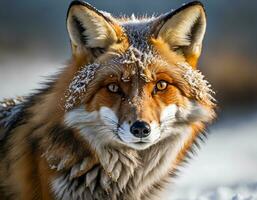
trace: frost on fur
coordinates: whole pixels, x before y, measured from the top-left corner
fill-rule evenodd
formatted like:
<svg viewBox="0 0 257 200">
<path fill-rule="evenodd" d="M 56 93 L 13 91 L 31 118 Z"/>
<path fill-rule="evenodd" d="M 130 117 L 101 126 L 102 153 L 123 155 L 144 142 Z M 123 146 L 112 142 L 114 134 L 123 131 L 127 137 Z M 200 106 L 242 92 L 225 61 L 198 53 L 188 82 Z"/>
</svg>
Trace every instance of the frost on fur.
<svg viewBox="0 0 257 200">
<path fill-rule="evenodd" d="M 131 45 L 127 50 L 125 53 L 114 59 L 113 59 L 112 63 L 116 65 L 129 65 L 133 67 L 134 67 L 133 73 L 132 75 L 139 73 L 139 75 L 145 82 L 149 82 L 149 81 L 145 73 L 145 72 L 146 67 L 150 64 L 153 64 L 157 58 L 157 56 L 148 46 L 148 50 L 147 51 L 143 51 Z M 124 76 L 122 79 L 124 82 L 128 81 Z"/>
<path fill-rule="evenodd" d="M 75 104 L 77 102 L 83 100 L 81 99 L 82 95 L 81 94 L 85 93 L 87 89 L 87 84 L 88 86 L 89 82 L 93 80 L 96 72 L 100 66 L 99 64 L 95 63 L 93 63 L 93 64 L 85 66 L 79 71 L 77 73 L 70 84 L 68 90 L 67 90 L 65 95 L 66 101 L 65 106 L 65 110 L 68 110 L 72 108 Z"/>
<path fill-rule="evenodd" d="M 107 63 L 100 64 L 96 63 L 84 66 L 80 71 L 79 70 L 72 80 L 67 91 L 66 90 L 65 99 L 66 99 L 65 108 L 66 111 L 74 107 L 77 102 L 81 102 L 84 94 L 86 93 L 88 84 L 95 78 L 95 75 L 100 68 L 108 67 L 123 65 L 129 65 L 134 66 L 134 74 L 139 72 L 140 77 L 147 82 L 149 82 L 144 72 L 146 68 L 149 64 L 153 63 L 157 60 L 157 56 L 150 50 L 150 46 L 148 50 L 144 52 L 135 47 L 131 45 L 126 52 L 122 54 L 115 57 Z M 127 77 L 122 77 L 123 82 L 129 81 Z"/>
<path fill-rule="evenodd" d="M 216 101 L 214 97 L 212 95 L 216 93 L 212 90 L 211 86 L 207 80 L 205 80 L 205 78 L 203 74 L 198 70 L 194 70 L 188 63 L 184 62 L 185 63 L 177 63 L 177 67 L 178 65 L 183 71 L 183 79 L 189 84 L 190 88 L 191 91 L 190 91 L 197 100 L 210 103 L 211 105 L 215 103 Z"/>
<path fill-rule="evenodd" d="M 77 73 L 71 82 L 67 91 L 65 95 L 66 101 L 65 106 L 65 110 L 72 109 L 77 102 L 81 102 L 84 94 L 86 93 L 88 84 L 93 80 L 98 69 L 105 67 L 118 65 L 129 65 L 134 67 L 133 74 L 139 73 L 139 75 L 145 82 L 149 82 L 145 70 L 149 64 L 154 64 L 157 60 L 160 65 L 161 62 L 163 66 L 170 67 L 167 63 L 160 58 L 150 47 L 147 48 L 148 50 L 144 52 L 137 48 L 131 45 L 126 52 L 122 54 L 115 57 L 107 63 L 101 64 L 95 63 L 85 66 L 79 71 Z M 176 64 L 182 72 L 182 78 L 188 83 L 190 90 L 192 94 L 197 100 L 209 103 L 213 105 L 215 103 L 215 99 L 212 94 L 216 93 L 212 90 L 211 86 L 202 73 L 198 70 L 194 70 L 188 63 L 184 62 L 180 62 Z M 130 78 L 124 76 L 121 80 L 125 82 L 130 81 Z"/>
</svg>

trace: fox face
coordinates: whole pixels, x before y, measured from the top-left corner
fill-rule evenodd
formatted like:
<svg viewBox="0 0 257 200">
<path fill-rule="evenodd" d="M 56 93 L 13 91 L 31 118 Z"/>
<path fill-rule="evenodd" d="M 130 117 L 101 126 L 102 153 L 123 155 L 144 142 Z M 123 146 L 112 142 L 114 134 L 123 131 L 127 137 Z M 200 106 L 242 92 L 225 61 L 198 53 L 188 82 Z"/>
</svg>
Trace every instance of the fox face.
<svg viewBox="0 0 257 200">
<path fill-rule="evenodd" d="M 70 6 L 67 19 L 67 26 L 71 41 L 73 54 L 74 66 L 75 70 L 69 81 L 65 92 L 64 103 L 65 110 L 64 123 L 70 127 L 77 129 L 82 137 L 95 147 L 110 145 L 123 146 L 139 150 L 145 149 L 167 138 L 188 137 L 193 125 L 208 122 L 213 119 L 214 115 L 213 109 L 215 105 L 210 86 L 203 76 L 196 68 L 197 61 L 200 55 L 203 37 L 206 26 L 206 20 L 204 10 L 201 4 L 197 2 L 189 4 L 173 12 L 156 17 L 137 19 L 133 17 L 129 18 L 115 19 L 107 13 L 99 11 L 85 3 L 75 1 Z"/>
</svg>

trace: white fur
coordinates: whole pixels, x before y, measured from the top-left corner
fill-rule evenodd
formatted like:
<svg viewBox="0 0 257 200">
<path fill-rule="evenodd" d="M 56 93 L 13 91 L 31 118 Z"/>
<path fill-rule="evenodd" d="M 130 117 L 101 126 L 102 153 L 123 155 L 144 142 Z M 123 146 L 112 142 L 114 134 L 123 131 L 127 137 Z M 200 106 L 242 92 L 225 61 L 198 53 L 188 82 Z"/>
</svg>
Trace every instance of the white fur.
<svg viewBox="0 0 257 200">
<path fill-rule="evenodd" d="M 88 112 L 84 109 L 86 108 L 82 106 L 67 112 L 65 115 L 64 119 L 64 123 L 70 127 L 78 128 L 76 129 L 80 130 L 80 134 L 84 137 L 86 141 L 90 143 L 94 149 L 99 149 L 103 146 L 114 141 L 119 141 L 117 137 L 115 139 L 114 130 L 117 128 L 114 122 L 116 120 L 114 112 L 110 109 L 106 107 L 102 107 L 99 111 Z"/>
<path fill-rule="evenodd" d="M 177 120 L 180 120 L 177 116 L 181 108 L 179 107 L 175 104 L 171 104 L 164 108 L 160 116 L 160 123 L 161 139 L 163 139 L 172 135 L 174 135 L 183 134 L 185 131 L 185 126 L 178 125 L 174 124 L 179 121 Z M 185 112 L 187 111 L 186 109 Z M 184 115 L 184 112 L 183 113 Z"/>
<path fill-rule="evenodd" d="M 114 125 L 118 123 L 118 119 L 116 115 L 112 110 L 113 109 L 111 109 L 107 107 L 101 107 L 99 112 L 100 118 L 106 126 L 112 127 Z"/>
<path fill-rule="evenodd" d="M 168 105 L 162 112 L 160 118 L 161 123 L 165 122 L 165 120 L 171 119 L 175 120 L 175 116 L 177 112 L 178 108 L 175 104 L 170 104 L 172 105 Z"/>
<path fill-rule="evenodd" d="M 96 111 L 90 112 L 86 112 L 84 107 L 82 105 L 81 107 L 74 109 L 66 113 L 64 119 L 65 123 L 69 126 L 73 126 L 75 124 L 81 124 L 79 125 L 83 126 L 83 123 L 94 121 L 98 119 L 98 112 Z"/>
</svg>

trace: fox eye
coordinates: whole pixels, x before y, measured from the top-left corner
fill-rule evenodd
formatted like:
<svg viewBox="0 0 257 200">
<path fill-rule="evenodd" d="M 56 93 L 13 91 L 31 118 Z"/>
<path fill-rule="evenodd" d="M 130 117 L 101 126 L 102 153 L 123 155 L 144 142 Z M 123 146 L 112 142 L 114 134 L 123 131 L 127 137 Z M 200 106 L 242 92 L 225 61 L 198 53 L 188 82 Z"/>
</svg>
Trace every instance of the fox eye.
<svg viewBox="0 0 257 200">
<path fill-rule="evenodd" d="M 157 82 L 156 87 L 157 91 L 161 91 L 165 90 L 168 86 L 168 83 L 166 81 L 162 80 L 161 80 Z"/>
<path fill-rule="evenodd" d="M 107 87 L 109 91 L 113 93 L 117 93 L 119 90 L 119 86 L 117 85 L 118 84 L 112 83 L 107 86 Z"/>
</svg>

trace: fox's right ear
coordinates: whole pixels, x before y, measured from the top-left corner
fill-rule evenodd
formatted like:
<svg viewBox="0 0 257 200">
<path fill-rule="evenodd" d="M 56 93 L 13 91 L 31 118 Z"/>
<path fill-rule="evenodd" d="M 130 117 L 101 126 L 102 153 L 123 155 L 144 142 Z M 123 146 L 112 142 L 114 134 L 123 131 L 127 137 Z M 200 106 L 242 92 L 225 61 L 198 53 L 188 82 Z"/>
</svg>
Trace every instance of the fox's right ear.
<svg viewBox="0 0 257 200">
<path fill-rule="evenodd" d="M 73 54 L 89 53 L 91 56 L 96 57 L 103 53 L 109 46 L 115 43 L 118 39 L 117 30 L 118 26 L 109 18 L 99 11 L 90 5 L 84 2 L 80 1 L 73 1 L 70 5 L 67 15 L 67 27 L 71 42 Z"/>
<path fill-rule="evenodd" d="M 186 60 L 191 66 L 195 68 L 197 64 L 198 59 L 201 53 L 202 43 L 205 32 L 206 26 L 206 17 L 204 8 L 202 4 L 198 1 L 194 1 L 187 4 L 178 9 L 167 14 L 158 19 L 156 28 L 154 26 L 154 35 L 158 38 L 160 38 L 169 45 L 170 48 L 177 53 L 184 56 Z"/>
</svg>

